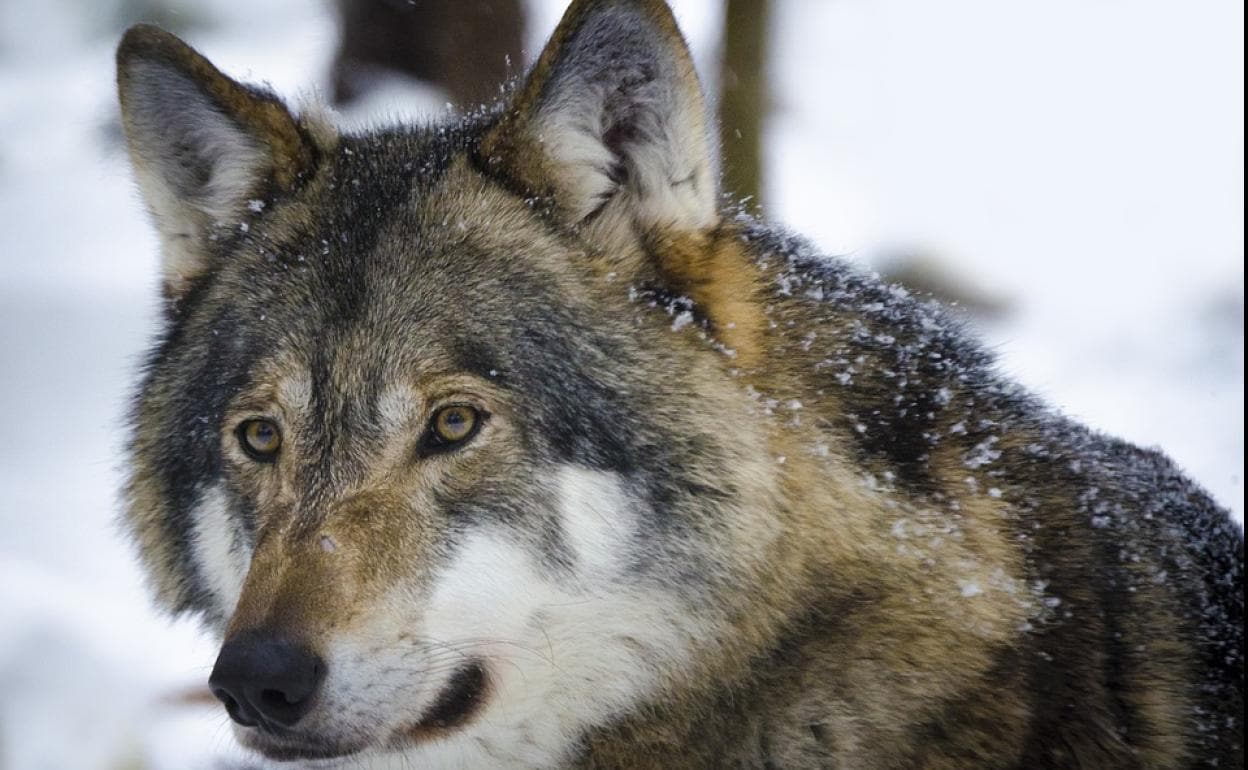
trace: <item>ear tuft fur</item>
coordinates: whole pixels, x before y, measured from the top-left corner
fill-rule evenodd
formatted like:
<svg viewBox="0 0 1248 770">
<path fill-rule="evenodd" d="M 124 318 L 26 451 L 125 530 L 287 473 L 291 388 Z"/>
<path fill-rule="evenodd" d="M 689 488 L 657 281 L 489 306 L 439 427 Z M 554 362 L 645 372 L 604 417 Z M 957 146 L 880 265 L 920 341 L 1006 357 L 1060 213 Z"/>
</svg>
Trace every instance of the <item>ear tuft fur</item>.
<svg viewBox="0 0 1248 770">
<path fill-rule="evenodd" d="M 212 228 L 242 217 L 250 197 L 291 191 L 315 162 L 315 145 L 283 103 L 269 91 L 234 82 L 176 36 L 150 25 L 137 25 L 126 31 L 117 51 L 117 75 L 123 126 L 138 182 L 161 234 L 165 253 L 165 290 L 175 296 L 205 267 L 205 239 Z"/>
<path fill-rule="evenodd" d="M 729 222 L 710 232 L 663 233 L 649 240 L 648 249 L 656 265 L 660 283 L 670 291 L 688 297 L 711 324 L 711 331 L 739 368 L 748 369 L 756 366 L 763 352 L 767 321 L 760 298 L 762 277 L 758 268 L 746 250 L 738 229 Z"/>
</svg>

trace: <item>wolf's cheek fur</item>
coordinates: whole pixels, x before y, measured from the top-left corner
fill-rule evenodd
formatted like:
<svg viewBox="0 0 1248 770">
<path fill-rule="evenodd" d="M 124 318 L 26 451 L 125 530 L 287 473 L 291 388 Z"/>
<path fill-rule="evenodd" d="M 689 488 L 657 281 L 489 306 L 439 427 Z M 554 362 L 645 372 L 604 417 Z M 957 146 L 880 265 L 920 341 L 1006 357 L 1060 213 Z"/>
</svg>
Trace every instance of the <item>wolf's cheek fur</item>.
<svg viewBox="0 0 1248 770">
<path fill-rule="evenodd" d="M 191 515 L 192 531 L 191 546 L 198 574 L 202 577 L 215 605 L 213 615 L 222 618 L 229 618 L 239 601 L 251 554 L 250 548 L 239 529 L 237 519 L 230 511 L 228 498 L 221 485 L 214 485 L 204 493 Z"/>
<path fill-rule="evenodd" d="M 687 666 L 694 646 L 707 632 L 673 594 L 638 585 L 625 574 L 641 543 L 639 503 L 628 495 L 616 475 L 567 467 L 559 473 L 560 523 L 572 555 L 571 574 L 550 573 L 534 560 L 535 548 L 488 530 L 473 534 L 437 581 L 423 623 L 430 638 L 461 644 L 465 654 L 481 656 L 487 664 L 492 692 L 479 719 L 448 741 L 461 747 L 480 743 L 492 757 L 528 763 L 552 763 L 586 728 L 604 722 L 653 693 L 668 677 Z"/>
</svg>

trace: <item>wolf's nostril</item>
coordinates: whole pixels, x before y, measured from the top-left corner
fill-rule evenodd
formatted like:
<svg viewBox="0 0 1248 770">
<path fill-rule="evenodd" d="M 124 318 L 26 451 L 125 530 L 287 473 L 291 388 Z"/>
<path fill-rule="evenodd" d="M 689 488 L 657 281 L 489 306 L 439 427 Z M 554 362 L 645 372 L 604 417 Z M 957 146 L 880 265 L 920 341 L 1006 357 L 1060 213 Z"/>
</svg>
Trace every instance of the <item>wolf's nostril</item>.
<svg viewBox="0 0 1248 770">
<path fill-rule="evenodd" d="M 223 646 L 209 681 L 213 693 L 224 705 L 231 719 L 245 726 L 290 727 L 300 720 L 310 709 L 325 672 L 324 663 L 305 647 L 284 639 L 257 631 L 239 633 Z"/>
<path fill-rule="evenodd" d="M 225 690 L 221 688 L 213 688 L 213 694 L 223 703 L 228 714 L 232 720 L 245 726 L 251 727 L 257 724 L 250 714 L 244 712 L 238 701 Z"/>
</svg>

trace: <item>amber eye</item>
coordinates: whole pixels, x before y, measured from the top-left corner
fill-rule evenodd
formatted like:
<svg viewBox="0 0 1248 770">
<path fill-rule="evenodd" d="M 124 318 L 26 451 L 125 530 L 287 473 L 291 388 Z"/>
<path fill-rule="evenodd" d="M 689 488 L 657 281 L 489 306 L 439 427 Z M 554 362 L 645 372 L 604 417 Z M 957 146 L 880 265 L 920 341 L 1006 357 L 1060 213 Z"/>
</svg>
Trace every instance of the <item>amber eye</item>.
<svg viewBox="0 0 1248 770">
<path fill-rule="evenodd" d="M 477 410 L 469 406 L 455 405 L 443 408 L 436 413 L 434 420 L 434 428 L 439 438 L 447 442 L 457 442 L 462 441 L 469 437 L 475 429 L 478 418 Z"/>
<path fill-rule="evenodd" d="M 251 459 L 261 462 L 273 462 L 282 442 L 280 430 L 274 422 L 263 419 L 252 419 L 240 424 L 237 432 L 241 447 Z"/>
<path fill-rule="evenodd" d="M 432 418 L 428 432 L 421 448 L 427 453 L 431 453 L 451 449 L 473 437 L 479 428 L 484 415 L 475 408 L 467 405 L 451 405 L 439 409 Z"/>
</svg>

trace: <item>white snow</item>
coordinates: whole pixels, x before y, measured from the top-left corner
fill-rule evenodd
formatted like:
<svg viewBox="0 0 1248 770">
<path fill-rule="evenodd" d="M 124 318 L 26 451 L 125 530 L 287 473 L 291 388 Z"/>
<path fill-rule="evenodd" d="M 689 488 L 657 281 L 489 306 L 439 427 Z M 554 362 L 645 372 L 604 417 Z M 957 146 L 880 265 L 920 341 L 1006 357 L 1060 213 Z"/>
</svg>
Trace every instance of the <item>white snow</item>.
<svg viewBox="0 0 1248 770">
<path fill-rule="evenodd" d="M 983 594 L 984 590 L 977 581 L 972 580 L 968 580 L 959 584 L 960 592 L 964 598 L 972 598 Z"/>
<path fill-rule="evenodd" d="M 1015 316 L 985 330 L 1008 371 L 1082 421 L 1170 453 L 1243 521 L 1243 5 L 1230 0 L 1192 4 L 1169 0 L 1062 0 L 1025 6 L 988 0 L 775 0 L 774 113 L 767 140 L 772 180 L 763 197 L 767 210 L 832 251 L 869 263 L 896 249 L 922 248 L 1018 303 Z M 136 564 L 114 529 L 123 407 L 156 314 L 156 244 L 130 180 L 115 121 L 112 58 L 118 0 L 11 0 L 0 5 L 0 581 L 0 768 L 222 768 L 243 766 L 220 708 L 185 697 L 202 687 L 215 655 L 214 644 L 189 623 L 170 624 L 150 609 Z M 214 23 L 191 31 L 188 38 L 231 74 L 265 80 L 289 98 L 323 87 L 336 33 L 329 3 L 189 1 L 174 4 Z M 353 122 L 441 112 L 443 97 L 396 84 L 348 117 Z M 717 48 L 718 0 L 675 4 L 710 84 Z M 563 6 L 556 0 L 534 0 L 531 49 L 548 33 Z"/>
<path fill-rule="evenodd" d="M 1143 445 L 1161 447 L 1243 520 L 1243 3 L 1230 0 L 1189 4 L 1168 0 L 1062 0 L 1026 6 L 989 0 L 850 0 L 777 2 L 774 77 L 777 110 L 767 147 L 772 176 L 764 197 L 770 211 L 830 251 L 869 263 L 909 249 L 936 256 L 1018 305 L 1015 315 L 983 330 L 1008 372 L 1082 422 Z"/>
</svg>

